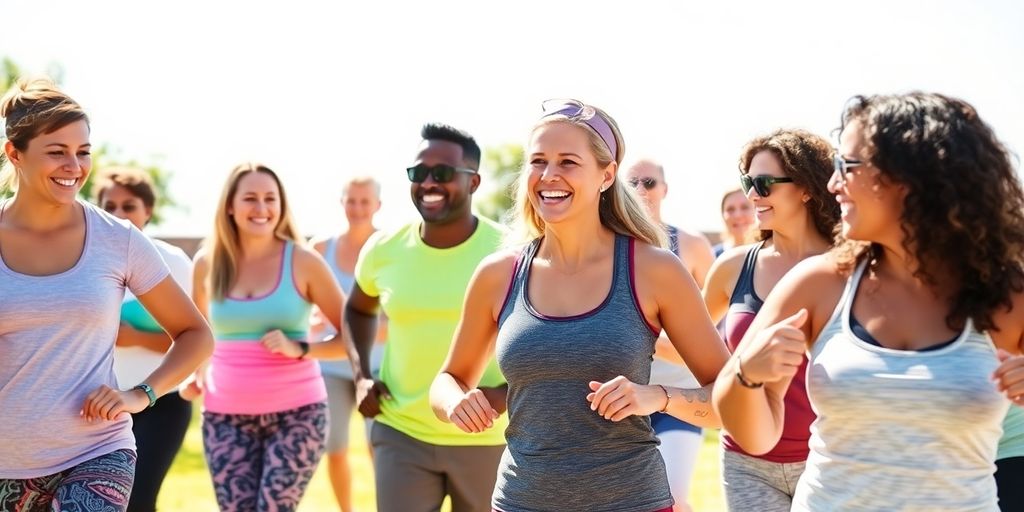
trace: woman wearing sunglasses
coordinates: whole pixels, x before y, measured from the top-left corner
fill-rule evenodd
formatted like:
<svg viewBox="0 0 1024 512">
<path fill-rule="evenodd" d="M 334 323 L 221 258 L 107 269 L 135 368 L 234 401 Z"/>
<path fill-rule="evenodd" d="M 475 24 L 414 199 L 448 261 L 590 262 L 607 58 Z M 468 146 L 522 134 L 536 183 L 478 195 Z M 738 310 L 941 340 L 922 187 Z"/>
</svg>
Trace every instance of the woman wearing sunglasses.
<svg viewBox="0 0 1024 512">
<path fill-rule="evenodd" d="M 1024 195 L 1006 150 L 969 103 L 935 94 L 913 93 L 908 95 L 856 97 L 845 110 L 835 171 L 829 185 L 842 209 L 841 244 L 828 254 L 810 258 L 784 277 L 766 302 L 717 382 L 715 403 L 736 443 L 751 453 L 766 453 L 784 436 L 783 421 L 791 412 L 790 403 L 779 399 L 792 387 L 806 352 L 810 360 L 806 378 L 811 405 L 819 415 L 813 426 L 807 465 L 794 494 L 793 511 L 858 510 L 998 511 L 993 464 L 1009 399 L 1024 404 L 1024 358 L 1019 356 L 1024 335 Z"/>
<path fill-rule="evenodd" d="M 827 187 L 832 170 L 832 148 L 826 139 L 802 130 L 780 130 L 766 136 L 758 137 L 747 144 L 740 157 L 741 185 L 755 209 L 761 241 L 755 244 L 731 249 L 715 262 L 702 293 L 713 321 L 724 320 L 725 339 L 731 351 L 735 349 L 763 302 L 782 277 L 803 259 L 828 251 L 839 216 L 839 209 Z M 784 433 L 780 441 L 769 450 L 755 455 L 743 450 L 728 433 L 723 436 L 723 480 L 727 504 L 730 510 L 789 511 L 796 483 L 808 454 L 809 427 L 814 418 L 804 389 L 801 368 L 785 399 L 787 406 Z"/>
<path fill-rule="evenodd" d="M 181 398 L 176 390 L 159 398 L 153 407 L 132 415 L 132 430 L 136 439 L 138 458 L 134 483 L 127 511 L 155 511 L 160 488 L 183 441 L 192 415 L 191 403 Z M 133 382 L 142 382 L 145 376 L 157 368 L 171 345 L 172 340 L 134 294 L 127 290 L 121 308 L 121 320 L 114 352 L 114 371 L 119 383 L 126 386 Z M 132 167 L 105 168 L 94 186 L 95 201 L 103 210 L 121 219 L 127 220 L 140 230 L 144 229 L 153 216 L 157 198 L 152 181 L 144 170 Z M 188 294 L 192 293 L 192 262 L 181 249 L 160 240 L 150 238 L 169 268 L 174 281 Z"/>
<path fill-rule="evenodd" d="M 471 433 L 489 429 L 497 415 L 475 386 L 492 352 L 509 383 L 507 445 L 499 470 L 492 506 L 503 512 L 566 510 L 651 512 L 671 509 L 673 503 L 664 467 L 648 415 L 661 410 L 703 427 L 714 427 L 718 423 L 707 401 L 708 387 L 686 390 L 647 384 L 656 339 L 663 328 L 702 385 L 709 382 L 728 356 L 704 308 L 696 285 L 678 258 L 663 249 L 665 232 L 652 221 L 618 173 L 625 148 L 615 121 L 600 109 L 569 100 L 546 105 L 544 114 L 533 129 L 516 197 L 517 226 L 528 243 L 524 249 L 497 253 L 481 263 L 470 285 L 451 353 L 432 387 L 431 402 L 437 417 Z"/>
</svg>

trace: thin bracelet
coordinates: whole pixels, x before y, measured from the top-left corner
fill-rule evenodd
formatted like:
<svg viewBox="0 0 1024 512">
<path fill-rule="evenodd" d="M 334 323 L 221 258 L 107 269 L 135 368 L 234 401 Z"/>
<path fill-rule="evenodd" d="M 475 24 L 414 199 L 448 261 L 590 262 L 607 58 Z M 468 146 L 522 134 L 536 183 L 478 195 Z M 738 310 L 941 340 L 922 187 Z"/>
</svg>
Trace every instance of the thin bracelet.
<svg viewBox="0 0 1024 512">
<path fill-rule="evenodd" d="M 754 383 L 749 381 L 744 377 L 742 367 L 742 361 L 741 357 L 738 353 L 736 357 L 737 361 L 737 368 L 736 377 L 741 385 L 750 389 L 758 389 L 763 387 L 764 383 Z"/>
<path fill-rule="evenodd" d="M 672 396 L 673 396 L 665 386 L 658 384 L 664 392 L 666 396 L 666 404 L 661 410 L 657 411 L 661 413 L 666 413 L 671 401 Z"/>
</svg>

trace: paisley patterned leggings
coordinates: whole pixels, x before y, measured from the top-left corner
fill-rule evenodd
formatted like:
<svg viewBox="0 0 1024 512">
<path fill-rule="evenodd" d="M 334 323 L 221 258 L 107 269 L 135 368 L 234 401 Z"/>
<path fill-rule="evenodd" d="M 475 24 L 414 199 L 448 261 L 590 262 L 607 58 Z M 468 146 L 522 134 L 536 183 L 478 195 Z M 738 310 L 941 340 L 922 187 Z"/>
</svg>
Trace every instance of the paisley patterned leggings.
<svg viewBox="0 0 1024 512">
<path fill-rule="evenodd" d="M 42 477 L 27 479 L 0 479 L 0 510 L 22 512 L 122 512 L 126 510 L 134 478 L 136 462 L 135 451 L 122 449 L 87 461 L 59 473 Z"/>
<path fill-rule="evenodd" d="M 202 428 L 205 456 L 211 472 L 217 501 L 221 511 L 291 512 L 296 509 L 324 451 L 328 417 L 326 403 L 315 403 L 287 411 L 256 415 L 223 414 L 204 412 Z"/>
</svg>

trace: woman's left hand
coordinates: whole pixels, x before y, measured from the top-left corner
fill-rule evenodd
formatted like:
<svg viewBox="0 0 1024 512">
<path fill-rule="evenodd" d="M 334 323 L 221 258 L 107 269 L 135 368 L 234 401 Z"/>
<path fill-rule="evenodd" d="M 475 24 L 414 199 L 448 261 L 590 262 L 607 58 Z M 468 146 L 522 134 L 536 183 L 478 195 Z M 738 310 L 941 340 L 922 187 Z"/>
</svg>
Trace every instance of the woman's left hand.
<svg viewBox="0 0 1024 512">
<path fill-rule="evenodd" d="M 642 385 L 633 383 L 621 375 L 605 383 L 592 381 L 588 384 L 593 392 L 587 395 L 587 400 L 592 404 L 590 408 L 606 419 L 617 422 L 632 415 L 649 415 L 663 409 L 667 400 L 665 392 L 659 385 Z"/>
<path fill-rule="evenodd" d="M 289 358 L 295 359 L 302 356 L 302 349 L 298 343 L 287 338 L 281 330 L 275 329 L 265 334 L 260 341 L 263 346 L 269 351 L 273 353 L 282 355 Z"/>
<path fill-rule="evenodd" d="M 139 389 L 135 389 L 124 391 L 118 390 L 105 385 L 102 385 L 87 396 L 83 404 L 80 414 L 86 421 L 91 422 L 98 420 L 115 420 L 123 413 L 137 413 L 146 409 L 149 405 L 149 397 L 145 392 Z"/>
<path fill-rule="evenodd" d="M 1001 364 L 997 368 L 993 374 L 993 379 L 996 383 L 998 390 L 1018 406 L 1024 406 L 1024 356 L 1015 356 L 1004 350 L 998 349 L 997 356 Z"/>
</svg>

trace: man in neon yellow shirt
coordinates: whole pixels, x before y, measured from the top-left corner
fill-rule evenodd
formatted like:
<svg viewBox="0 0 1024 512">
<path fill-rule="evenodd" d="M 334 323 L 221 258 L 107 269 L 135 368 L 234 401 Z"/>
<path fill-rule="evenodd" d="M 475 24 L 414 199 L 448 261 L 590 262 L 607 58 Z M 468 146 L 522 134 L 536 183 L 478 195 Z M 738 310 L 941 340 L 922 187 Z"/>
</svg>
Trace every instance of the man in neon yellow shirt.
<svg viewBox="0 0 1024 512">
<path fill-rule="evenodd" d="M 411 198 L 423 219 L 393 232 L 374 234 L 363 247 L 355 271 L 356 283 L 346 305 L 345 320 L 351 331 L 349 350 L 357 388 L 359 412 L 376 420 L 370 436 L 374 451 L 378 511 L 437 511 L 446 495 L 451 496 L 453 512 L 489 511 L 497 467 L 504 448 L 506 384 L 493 358 L 480 383 L 493 408 L 501 413 L 494 428 L 479 434 L 467 434 L 453 425 L 437 421 L 429 405 L 429 389 L 447 355 L 461 312 L 467 284 L 480 261 L 500 247 L 503 231 L 500 225 L 471 213 L 471 197 L 479 185 L 480 149 L 472 137 L 449 126 L 429 124 L 423 127 L 421 148 L 413 165 L 406 170 L 411 183 Z M 389 334 L 379 380 L 370 379 L 369 362 L 380 307 L 389 317 Z"/>
</svg>

